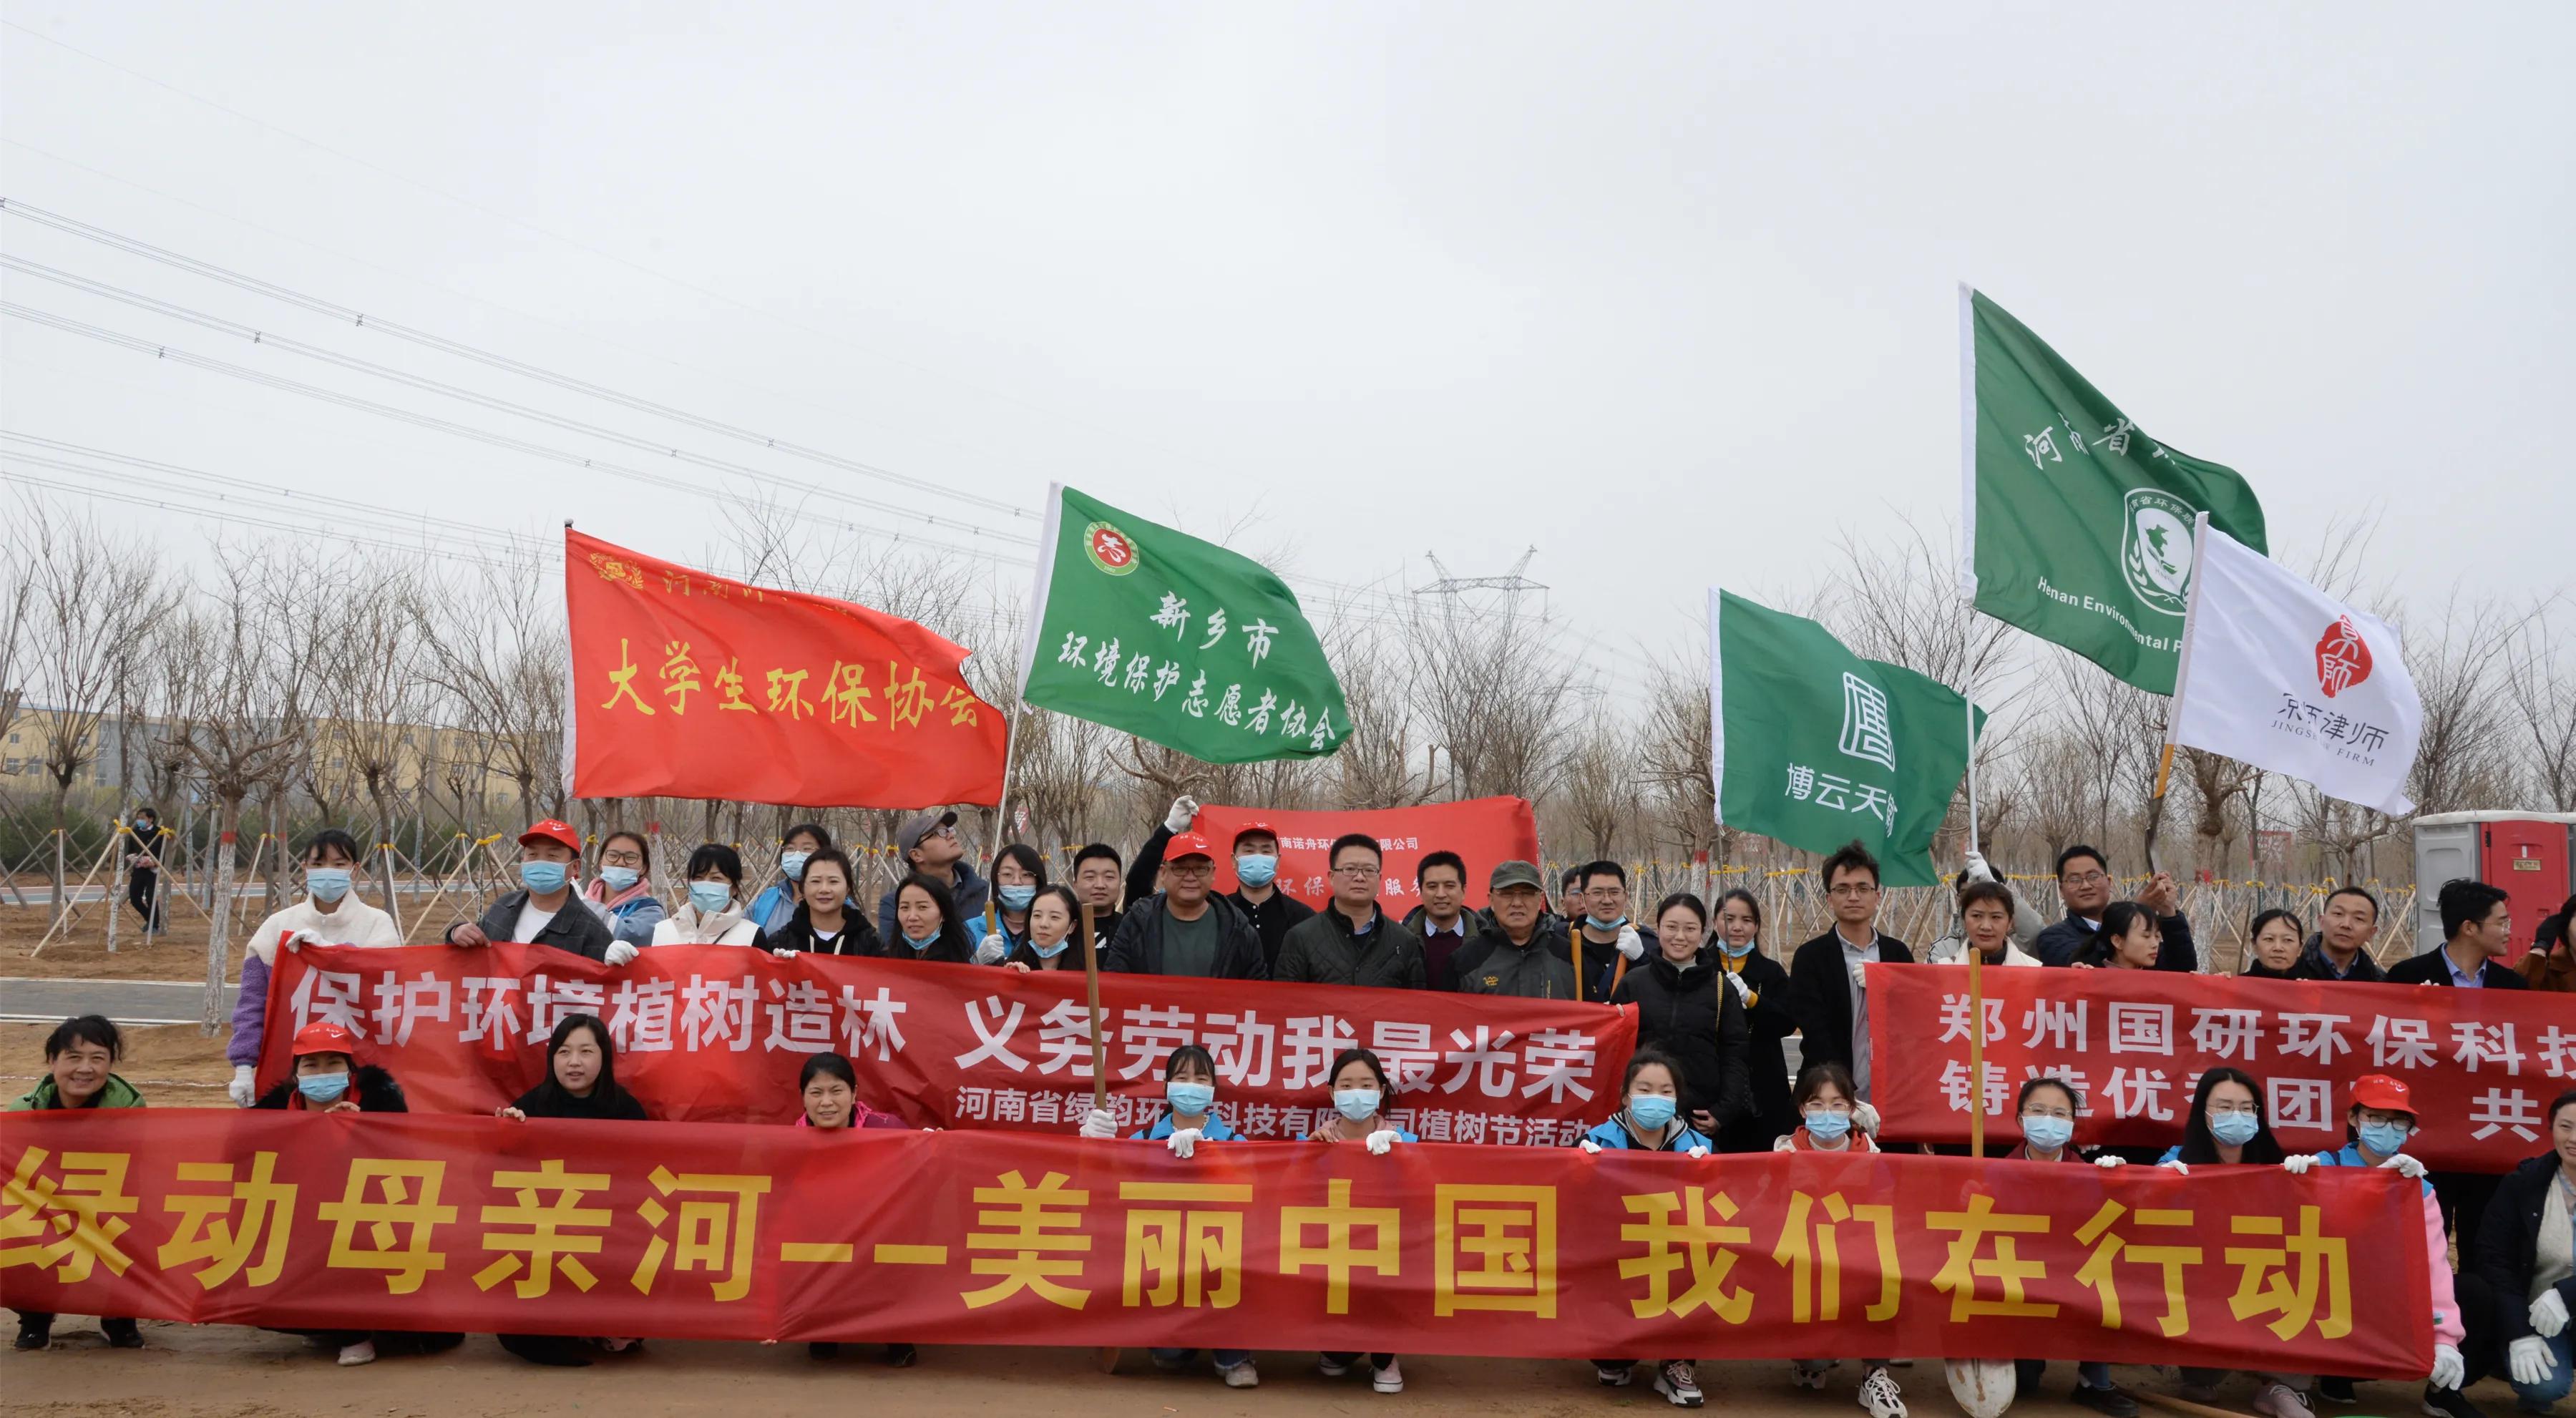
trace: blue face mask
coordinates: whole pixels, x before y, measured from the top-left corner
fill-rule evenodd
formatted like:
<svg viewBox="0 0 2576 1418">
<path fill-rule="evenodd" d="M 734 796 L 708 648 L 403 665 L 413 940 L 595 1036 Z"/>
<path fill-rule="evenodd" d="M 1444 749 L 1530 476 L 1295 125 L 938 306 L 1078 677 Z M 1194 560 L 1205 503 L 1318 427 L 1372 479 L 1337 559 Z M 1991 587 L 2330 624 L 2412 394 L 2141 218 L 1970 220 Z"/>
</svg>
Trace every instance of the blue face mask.
<svg viewBox="0 0 2576 1418">
<path fill-rule="evenodd" d="M 2371 1154 L 2384 1157 L 2393 1156 L 2401 1152 L 2412 1131 L 2407 1125 L 2401 1123 L 2365 1122 L 2358 1127 L 2360 1145 Z"/>
<path fill-rule="evenodd" d="M 310 867 L 305 873 L 308 890 L 314 900 L 324 903 L 335 903 L 344 897 L 352 884 L 352 872 L 345 868 Z"/>
<path fill-rule="evenodd" d="M 905 942 L 916 953 L 924 952 L 939 940 L 939 935 L 935 930 L 932 935 L 922 938 L 914 938 L 907 932 L 903 933 Z"/>
<path fill-rule="evenodd" d="M 1377 1113 L 1381 1099 L 1381 1092 L 1374 1088 L 1334 1090 L 1333 1097 L 1335 1107 L 1344 1118 L 1354 1122 L 1366 1121 Z"/>
<path fill-rule="evenodd" d="M 1651 1131 L 1662 1129 L 1672 1121 L 1677 1111 L 1677 1102 L 1673 1096 L 1654 1094 L 1637 1094 L 1629 1097 L 1628 1110 L 1633 1120 L 1641 1127 Z"/>
<path fill-rule="evenodd" d="M 1818 1108 L 1805 1110 L 1803 1117 L 1804 1125 L 1812 1137 L 1820 1141 L 1833 1142 L 1846 1136 L 1853 1126 L 1850 1114 Z"/>
<path fill-rule="evenodd" d="M 1605 920 L 1587 913 L 1584 924 L 1589 928 L 1597 932 L 1609 933 L 1616 932 L 1628 922 L 1624 915 L 1614 920 Z"/>
<path fill-rule="evenodd" d="M 1208 1113 L 1213 1103 L 1215 1092 L 1213 1084 L 1172 1081 L 1166 1084 L 1166 1099 L 1174 1111 L 1182 1116 L 1203 1117 Z"/>
<path fill-rule="evenodd" d="M 789 880 L 801 880 L 804 868 L 811 854 L 804 851 L 783 851 L 779 859 L 782 870 Z"/>
<path fill-rule="evenodd" d="M 564 863 L 547 861 L 523 861 L 520 865 L 520 873 L 523 884 L 530 892 L 542 895 L 561 890 L 567 882 L 567 869 Z"/>
<path fill-rule="evenodd" d="M 633 887 L 640 878 L 640 872 L 634 868 L 610 865 L 601 867 L 600 876 L 611 892 L 623 893 Z"/>
<path fill-rule="evenodd" d="M 346 1093 L 350 1079 L 349 1073 L 343 1072 L 303 1075 L 297 1079 L 299 1091 L 307 1100 L 326 1105 L 337 1101 Z"/>
<path fill-rule="evenodd" d="M 688 892 L 690 903 L 701 915 L 721 914 L 732 901 L 732 888 L 728 882 L 697 881 L 689 883 Z"/>
<path fill-rule="evenodd" d="M 1005 885 L 997 888 L 996 893 L 1003 908 L 1013 912 L 1024 912 L 1030 907 L 1039 889 L 1031 885 Z"/>
<path fill-rule="evenodd" d="M 1039 946 L 1033 941 L 1028 942 L 1029 949 L 1042 960 L 1052 960 L 1070 947 L 1072 937 L 1068 936 L 1051 948 Z"/>
<path fill-rule="evenodd" d="M 2045 1151 L 2054 1151 L 2064 1148 L 2071 1140 L 2074 1129 L 2073 1120 L 2043 1115 L 2023 1117 L 2020 1121 L 2026 1140 L 2031 1147 Z"/>
<path fill-rule="evenodd" d="M 1259 854 L 1243 854 L 1234 858 L 1239 881 L 1245 886 L 1258 888 L 1268 886 L 1274 881 L 1279 861 L 1277 855 Z"/>
<path fill-rule="evenodd" d="M 2209 1118 L 2210 1131 L 2216 1140 L 2229 1146 L 2242 1146 L 2252 1140 L 2260 1130 L 2260 1120 L 2251 1112 L 2233 1112 L 2213 1115 Z"/>
<path fill-rule="evenodd" d="M 1721 941 L 1721 947 L 1726 956 L 1731 959 L 1741 959 L 1753 952 L 1758 944 L 1758 940 L 1748 940 L 1742 947 Z"/>
</svg>

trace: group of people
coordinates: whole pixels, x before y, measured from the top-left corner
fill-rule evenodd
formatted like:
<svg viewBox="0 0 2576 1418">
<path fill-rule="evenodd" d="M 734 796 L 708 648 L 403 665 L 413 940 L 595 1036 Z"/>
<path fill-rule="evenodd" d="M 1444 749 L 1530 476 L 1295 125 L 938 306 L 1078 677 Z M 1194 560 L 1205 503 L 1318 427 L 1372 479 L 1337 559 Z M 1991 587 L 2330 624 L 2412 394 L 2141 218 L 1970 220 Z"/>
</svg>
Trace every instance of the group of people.
<svg viewBox="0 0 2576 1418">
<path fill-rule="evenodd" d="M 989 882 L 972 869 L 952 811 L 917 814 L 897 835 L 905 869 L 870 920 L 849 905 L 859 875 L 820 824 L 797 825 L 780 841 L 780 881 L 748 899 L 741 855 L 719 842 L 696 847 L 682 871 L 685 896 L 666 905 L 653 891 L 649 841 L 625 830 L 601 838 L 594 879 L 582 881 L 583 841 L 569 823 L 540 821 L 520 837 L 520 886 L 446 933 L 451 946 L 541 942 L 620 967 L 657 945 L 715 943 L 1029 970 L 1098 968 L 1111 971 L 1591 1000 L 1638 1006 L 1639 1040 L 1614 1113 L 1579 1145 L 1686 1153 L 1876 1150 L 1867 963 L 1912 963 L 1910 946 L 1879 929 L 1880 868 L 1858 842 L 1829 855 L 1817 872 L 1834 924 L 1778 961 L 1761 950 L 1762 904 L 1748 891 L 1666 896 L 1647 922 L 1632 920 L 1625 869 L 1601 860 L 1562 873 L 1554 910 L 1533 862 L 1494 863 L 1483 910 L 1465 905 L 1468 865 L 1451 851 L 1426 854 L 1416 872 L 1422 904 L 1399 920 L 1380 907 L 1383 861 L 1376 838 L 1352 833 L 1331 844 L 1330 897 L 1318 910 L 1278 887 L 1278 834 L 1256 821 L 1227 843 L 1238 889 L 1215 892 L 1216 845 L 1193 829 L 1198 804 L 1182 797 L 1129 864 L 1104 843 L 1077 852 L 1070 883 L 1052 883 L 1045 856 L 1018 843 L 995 854 Z M 2545 1405 L 2568 1392 L 2568 1209 L 2576 1194 L 2576 1093 L 2550 1106 L 2553 1151 L 2506 1178 L 2430 1176 L 2425 1189 L 2439 1355 L 2424 1401 L 2436 1418 L 2474 1415 L 2461 1389 L 2487 1370 L 2506 1372 L 2527 1405 Z M 2055 863 L 2063 917 L 2047 923 L 1973 852 L 1957 881 L 1957 926 L 1926 958 L 2000 966 L 2196 971 L 2202 963 L 2173 881 L 2160 873 L 2124 901 L 2101 851 L 2077 845 Z M 279 948 L 400 943 L 389 918 L 350 891 L 360 852 L 347 833 L 326 829 L 303 846 L 306 895 L 253 933 L 229 1053 L 240 1106 L 400 1112 L 402 1093 L 335 1025 L 309 1025 L 294 1042 L 295 1078 L 254 1097 L 270 969 Z M 2505 968 L 2513 923 L 2502 891 L 2462 880 L 2440 888 L 2445 946 L 2383 971 L 2370 954 L 2380 903 L 2358 886 L 2329 894 L 2311 936 L 2288 911 L 2259 916 L 2247 976 L 2566 990 L 2576 899 L 2546 926 L 2533 963 Z M 2037 1078 L 2021 1091 L 2019 1161 L 2391 1166 L 2424 1176 L 2401 1148 L 2416 1121 L 2401 1081 L 2367 1078 L 2353 1090 L 2349 1143 L 2341 1152 L 2288 1158 L 2268 1132 L 2261 1085 L 2233 1068 L 2206 1073 L 2177 1143 L 2162 1155 L 2078 1150 L 2072 1135 L 2083 1104 L 2072 1083 Z M 645 1119 L 643 1106 L 616 1084 L 610 1030 L 593 1016 L 573 1015 L 552 1033 L 546 1080 L 502 1116 Z M 67 1021 L 48 1044 L 49 1078 L 18 1107 L 140 1106 L 140 1097 L 112 1073 L 115 1029 L 95 1018 Z M 1327 1119 L 1311 1138 L 1383 1152 L 1414 1137 L 1382 1116 L 1394 1093 L 1375 1054 L 1352 1048 L 1333 1064 Z M 1167 1061 L 1164 1114 L 1136 1135 L 1188 1158 L 1198 1144 L 1239 1141 L 1214 1110 L 1217 1073 L 1205 1050 L 1185 1045 Z M 799 1125 L 828 1130 L 900 1125 L 861 1104 L 851 1063 L 826 1053 L 804 1068 Z M 2256 1406 L 2274 1418 L 2299 1418 L 2350 1393 L 2335 1377 L 2261 1375 Z M 542 1363 L 576 1363 L 634 1341 L 502 1336 L 512 1352 Z M 1886 1360 L 1861 1360 L 1858 1401 L 1875 1418 L 1904 1418 L 1905 1405 Z M 2138 1412 L 2101 1364 L 2079 1365 L 2074 1399 L 2113 1418 Z M 1652 1386 L 1679 1407 L 1702 1403 L 1691 1359 L 1656 1360 Z M 1403 1388 L 1396 1355 L 1327 1354 L 1323 1374 L 1366 1369 L 1380 1392 Z M 1250 1354 L 1218 1350 L 1214 1367 L 1231 1387 L 1258 1383 Z M 367 1362 L 387 1336 L 328 1334 L 344 1363 Z M 1629 1384 L 1638 1361 L 1606 1358 L 1595 1365 L 1603 1385 Z M 1794 1364 L 1800 1385 L 1824 1388 L 1832 1360 Z M 43 1345 L 51 1317 L 22 1317 L 20 1347 Z M 1093 1110 L 1082 1135 L 1109 1140 L 1113 1118 Z M 130 1321 L 112 1322 L 111 1343 L 139 1343 Z M 1783 1042 L 1795 1033 L 1803 1062 L 1793 1080 Z M 1194 1362 L 1189 1350 L 1156 1350 L 1166 1368 Z M 454 1337 L 409 1335 L 397 1343 L 431 1348 Z M 2446 1257 L 2453 1226 L 2463 1262 L 2456 1278 Z M 2037 1382 L 2038 1360 L 2015 1371 L 2024 1391 Z"/>
</svg>

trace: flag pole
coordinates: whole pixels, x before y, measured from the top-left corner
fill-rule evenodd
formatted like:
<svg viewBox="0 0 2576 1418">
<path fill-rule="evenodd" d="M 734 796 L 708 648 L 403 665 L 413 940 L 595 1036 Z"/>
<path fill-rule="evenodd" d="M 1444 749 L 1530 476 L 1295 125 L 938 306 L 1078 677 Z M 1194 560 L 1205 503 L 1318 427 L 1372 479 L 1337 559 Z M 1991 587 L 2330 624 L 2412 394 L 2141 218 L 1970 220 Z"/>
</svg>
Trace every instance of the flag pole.
<svg viewBox="0 0 2576 1418">
<path fill-rule="evenodd" d="M 1976 497 L 1976 401 L 1973 288 L 1963 281 L 1958 284 L 1958 324 L 1960 363 L 1961 544 L 1958 571 L 1959 589 L 1967 611 L 1971 633 L 1963 640 L 1963 691 L 1967 757 L 1965 779 L 1968 825 L 1967 852 L 1980 851 L 1979 813 L 1975 757 L 1976 733 L 1974 626 L 1976 591 L 1974 552 Z"/>
<path fill-rule="evenodd" d="M 2205 510 L 2195 516 L 2193 531 L 2193 574 L 2186 598 L 2186 610 L 2177 659 L 2175 690 L 2168 704 L 2166 738 L 2162 744 L 2145 837 L 2145 853 L 2150 874 L 2157 871 L 2153 843 L 2162 814 L 2162 800 L 2166 797 L 2177 741 L 2177 730 L 2181 707 L 2187 690 L 2198 599 L 2203 578 L 2198 574 L 2211 518 Z"/>
<path fill-rule="evenodd" d="M 1971 1022 L 1968 1067 L 1972 1100 L 1969 1123 L 1971 1156 L 1984 1158 L 1986 1104 L 1983 1043 L 1984 1019 L 1981 972 L 1982 950 L 1973 939 L 1966 936 L 1963 921 L 1962 936 L 1967 959 Z"/>
</svg>

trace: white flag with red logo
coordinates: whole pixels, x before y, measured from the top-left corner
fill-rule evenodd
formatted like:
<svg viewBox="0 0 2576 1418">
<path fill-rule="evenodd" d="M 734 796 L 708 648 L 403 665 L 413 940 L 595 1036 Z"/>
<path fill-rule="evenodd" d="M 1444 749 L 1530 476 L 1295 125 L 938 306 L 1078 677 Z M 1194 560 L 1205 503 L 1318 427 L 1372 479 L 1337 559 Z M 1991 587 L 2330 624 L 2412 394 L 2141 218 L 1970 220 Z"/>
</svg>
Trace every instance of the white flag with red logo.
<svg viewBox="0 0 2576 1418">
<path fill-rule="evenodd" d="M 2394 630 L 2376 617 L 2335 600 L 2268 558 L 2209 525 L 2205 513 L 2197 520 L 2192 572 L 2169 728 L 2171 744 L 2202 749 L 2308 781 L 2328 795 L 2398 816 L 2414 809 L 2403 788 L 2417 751 L 2422 709 Z"/>
</svg>

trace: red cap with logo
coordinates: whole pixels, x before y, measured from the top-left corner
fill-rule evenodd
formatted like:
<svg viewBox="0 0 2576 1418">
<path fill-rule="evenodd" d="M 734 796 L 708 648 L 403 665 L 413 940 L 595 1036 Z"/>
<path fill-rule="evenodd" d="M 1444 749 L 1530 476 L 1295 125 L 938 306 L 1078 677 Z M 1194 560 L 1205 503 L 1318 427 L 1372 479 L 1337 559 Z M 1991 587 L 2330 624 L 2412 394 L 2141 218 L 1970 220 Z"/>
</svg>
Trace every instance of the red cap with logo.
<svg viewBox="0 0 2576 1418">
<path fill-rule="evenodd" d="M 2352 1087 L 2352 1106 L 2404 1113 L 2414 1117 L 2416 1110 L 2408 1084 L 2391 1076 L 2374 1074 L 2357 1078 Z"/>
<path fill-rule="evenodd" d="M 356 1038 L 344 1025 L 328 1020 L 317 1020 L 301 1028 L 294 1037 L 292 1055 L 298 1057 L 314 1054 L 336 1053 L 354 1056 L 358 1047 Z"/>
<path fill-rule="evenodd" d="M 519 844 L 523 846 L 540 841 L 556 842 L 577 854 L 583 849 L 578 831 L 569 823 L 554 819 L 547 819 L 534 824 L 519 836 Z"/>
<path fill-rule="evenodd" d="M 1238 846 L 1245 837 L 1256 835 L 1268 836 L 1276 840 L 1278 836 L 1272 825 L 1263 820 L 1256 819 L 1243 824 L 1234 835 L 1233 844 Z"/>
<path fill-rule="evenodd" d="M 1214 853 L 1211 846 L 1204 836 L 1194 831 L 1174 835 L 1170 838 L 1164 854 L 1166 863 L 1176 862 L 1191 856 L 1205 857 L 1213 861 Z"/>
</svg>

